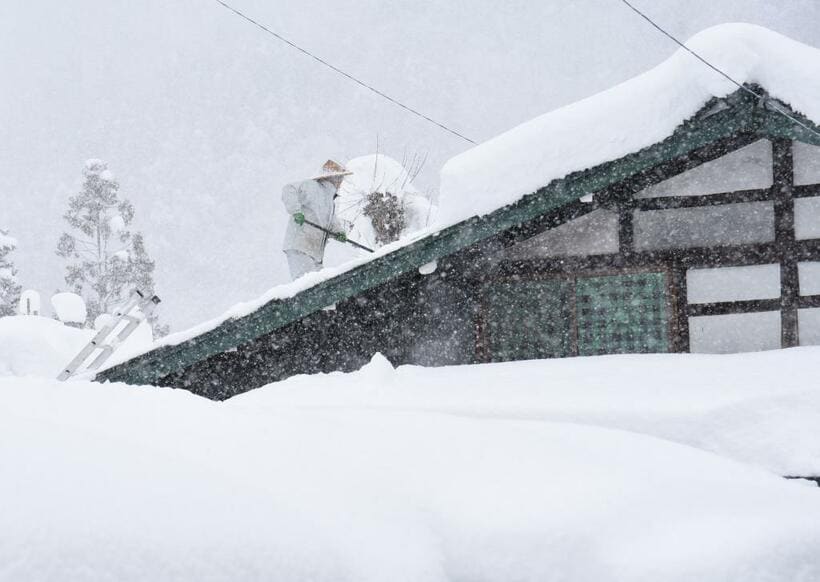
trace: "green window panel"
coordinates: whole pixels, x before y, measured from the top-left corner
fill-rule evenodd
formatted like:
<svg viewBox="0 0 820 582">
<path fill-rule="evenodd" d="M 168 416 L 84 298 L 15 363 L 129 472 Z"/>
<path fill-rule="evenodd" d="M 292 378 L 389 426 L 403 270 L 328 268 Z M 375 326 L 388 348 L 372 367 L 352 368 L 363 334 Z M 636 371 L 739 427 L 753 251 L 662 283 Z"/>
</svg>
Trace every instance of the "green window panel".
<svg viewBox="0 0 820 582">
<path fill-rule="evenodd" d="M 485 287 L 486 334 L 491 361 L 501 361 L 572 356 L 572 323 L 571 304 L 573 285 L 571 281 L 558 279 L 492 283 Z"/>
<path fill-rule="evenodd" d="M 668 322 L 666 299 L 666 281 L 663 273 L 642 273 L 636 274 L 579 278 L 576 287 L 576 311 L 578 331 L 578 355 L 628 353 L 656 353 L 669 351 Z"/>
</svg>

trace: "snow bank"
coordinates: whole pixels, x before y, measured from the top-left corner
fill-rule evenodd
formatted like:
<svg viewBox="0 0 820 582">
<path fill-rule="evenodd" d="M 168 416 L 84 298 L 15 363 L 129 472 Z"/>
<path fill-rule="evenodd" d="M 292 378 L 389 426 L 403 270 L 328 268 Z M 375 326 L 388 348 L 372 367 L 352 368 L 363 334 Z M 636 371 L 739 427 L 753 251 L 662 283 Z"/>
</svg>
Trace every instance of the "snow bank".
<svg viewBox="0 0 820 582">
<path fill-rule="evenodd" d="M 55 320 L 38 316 L 15 316 L 0 318 L 0 375 L 55 377 L 95 335 L 96 331 L 66 326 Z M 126 341 L 119 344 L 109 361 L 110 364 L 123 361 L 149 348 L 152 341 L 151 325 L 143 321 L 133 332 Z M 124 323 L 116 329 L 121 330 Z"/>
<path fill-rule="evenodd" d="M 447 225 L 503 207 L 559 178 L 632 153 L 665 139 L 684 121 L 692 116 L 712 97 L 723 97 L 737 90 L 736 86 L 681 49 L 662 64 L 643 74 L 608 90 L 525 123 L 450 160 L 442 169 L 439 217 L 440 225 Z M 746 24 L 724 24 L 704 30 L 685 43 L 740 83 L 759 83 L 774 97 L 786 102 L 812 120 L 820 121 L 820 51 L 758 26 Z"/>
<path fill-rule="evenodd" d="M 14 316 L 0 318 L 0 376 L 10 375 L 23 376 L 32 375 L 48 377 L 56 377 L 64 365 L 68 363 L 93 336 L 93 331 L 65 326 L 61 322 L 40 316 Z"/>
<path fill-rule="evenodd" d="M 297 376 L 233 398 L 234 404 L 253 408 L 356 408 L 438 412 L 474 417 L 570 422 L 619 429 L 660 437 L 761 467 L 780 475 L 820 476 L 820 388 L 817 381 L 817 363 L 820 358 L 819 346 L 766 352 L 725 355 L 626 355 L 560 359 L 435 368 L 404 366 L 395 369 L 381 356 L 354 374 L 335 373 L 321 376 Z"/>
<path fill-rule="evenodd" d="M 302 409 L 252 406 L 248 399 L 215 403 L 176 390 L 5 378 L 0 383 L 0 580 L 203 580 L 497 581 L 502 580 L 642 581 L 815 580 L 820 577 L 820 497 L 816 489 L 688 447 L 621 431 L 562 423 L 470 418 L 428 412 Z M 366 374 L 394 374 L 378 367 L 347 377 L 351 387 Z M 463 385 L 475 378 L 466 367 Z M 324 386 L 330 378 L 313 378 Z"/>
</svg>

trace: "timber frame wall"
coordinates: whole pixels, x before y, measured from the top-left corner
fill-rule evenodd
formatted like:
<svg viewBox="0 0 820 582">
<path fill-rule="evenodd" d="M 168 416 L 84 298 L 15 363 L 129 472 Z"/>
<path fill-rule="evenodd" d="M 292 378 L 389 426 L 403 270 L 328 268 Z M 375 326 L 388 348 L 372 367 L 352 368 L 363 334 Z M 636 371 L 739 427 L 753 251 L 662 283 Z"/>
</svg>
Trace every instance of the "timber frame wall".
<svg viewBox="0 0 820 582">
<path fill-rule="evenodd" d="M 505 232 L 498 238 L 503 247 L 509 247 L 548 229 L 570 221 L 594 210 L 604 208 L 618 213 L 619 252 L 612 254 L 502 260 L 486 280 L 503 280 L 513 277 L 526 278 L 604 273 L 617 274 L 637 270 L 665 271 L 670 275 L 671 348 L 677 352 L 688 352 L 690 347 L 688 321 L 691 316 L 779 311 L 781 315 L 781 347 L 798 346 L 798 309 L 820 307 L 820 295 L 800 296 L 797 264 L 801 261 L 820 261 L 820 239 L 797 240 L 795 236 L 794 199 L 820 196 L 820 184 L 795 186 L 791 139 L 772 138 L 773 182 L 769 188 L 702 195 L 633 198 L 637 192 L 737 150 L 760 139 L 760 135 L 741 133 L 693 152 L 684 158 L 673 160 L 596 193 L 592 203 L 572 203 L 555 212 Z M 774 238 L 773 242 L 639 251 L 634 248 L 633 211 L 705 207 L 771 200 L 774 208 Z M 686 271 L 691 268 L 710 268 L 767 264 L 780 264 L 780 298 L 697 304 L 688 304 Z M 483 327 L 480 314 L 476 324 L 479 359 L 486 361 L 491 358 L 484 349 Z"/>
</svg>

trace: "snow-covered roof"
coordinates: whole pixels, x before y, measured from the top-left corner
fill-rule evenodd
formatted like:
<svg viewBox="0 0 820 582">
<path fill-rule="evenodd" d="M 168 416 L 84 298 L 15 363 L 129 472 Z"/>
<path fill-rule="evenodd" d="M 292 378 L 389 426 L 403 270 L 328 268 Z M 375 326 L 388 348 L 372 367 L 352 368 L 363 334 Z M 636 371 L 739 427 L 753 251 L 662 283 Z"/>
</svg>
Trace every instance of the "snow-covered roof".
<svg viewBox="0 0 820 582">
<path fill-rule="evenodd" d="M 665 139 L 682 123 L 693 116 L 713 97 L 724 97 L 738 90 L 737 86 L 680 48 L 668 59 L 649 71 L 601 93 L 528 121 L 451 159 L 442 169 L 439 221 L 443 227 L 503 207 L 559 178 L 635 152 Z M 820 121 L 820 51 L 762 27 L 748 24 L 724 24 L 703 30 L 685 44 L 740 83 L 758 83 L 773 97 L 785 102 L 813 121 Z"/>
<path fill-rule="evenodd" d="M 739 91 L 737 86 L 681 48 L 656 68 L 601 93 L 536 118 L 467 151 L 447 162 L 442 170 L 440 204 L 435 224 L 379 249 L 374 253 L 335 267 L 307 275 L 291 283 L 275 287 L 257 299 L 234 306 L 219 317 L 156 342 L 152 348 L 157 359 L 172 354 L 158 349 L 178 346 L 250 314 L 276 301 L 283 302 L 340 278 L 360 275 L 372 281 L 384 281 L 384 271 L 394 274 L 407 271 L 420 256 L 426 263 L 479 239 L 448 232 L 447 227 L 497 211 L 565 176 L 634 154 L 671 137 L 682 124 L 693 117 L 713 98 L 722 98 Z M 723 70 L 739 83 L 761 85 L 772 98 L 779 99 L 813 122 L 820 122 L 820 51 L 759 26 L 746 24 L 725 24 L 702 31 L 687 42 L 688 46 Z M 404 265 L 399 272 L 383 265 L 392 259 Z M 491 228 L 501 228 L 514 223 L 500 221 Z M 123 361 L 115 356 L 108 366 L 112 368 Z M 413 248 L 420 247 L 412 261 L 407 258 Z M 173 351 L 173 360 L 181 361 L 181 356 Z M 376 277 L 365 270 L 380 271 Z M 344 299 L 341 295 L 328 302 Z"/>
</svg>

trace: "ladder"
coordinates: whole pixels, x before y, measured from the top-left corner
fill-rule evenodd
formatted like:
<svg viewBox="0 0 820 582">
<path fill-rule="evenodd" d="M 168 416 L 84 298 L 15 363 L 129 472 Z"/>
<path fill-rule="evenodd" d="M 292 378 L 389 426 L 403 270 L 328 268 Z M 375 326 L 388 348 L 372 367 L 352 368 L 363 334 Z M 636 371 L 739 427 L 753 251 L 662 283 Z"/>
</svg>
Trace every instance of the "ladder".
<svg viewBox="0 0 820 582">
<path fill-rule="evenodd" d="M 151 314 L 160 302 L 160 298 L 155 295 L 147 298 L 140 290 L 135 290 L 126 302 L 114 311 L 112 319 L 100 329 L 91 340 L 60 373 L 57 378 L 60 381 L 65 381 L 79 372 L 83 365 L 95 352 L 99 352 L 83 371 L 97 371 L 123 341 L 125 341 L 138 326 L 143 321 Z M 113 333 L 122 322 L 127 322 L 117 334 Z"/>
</svg>

